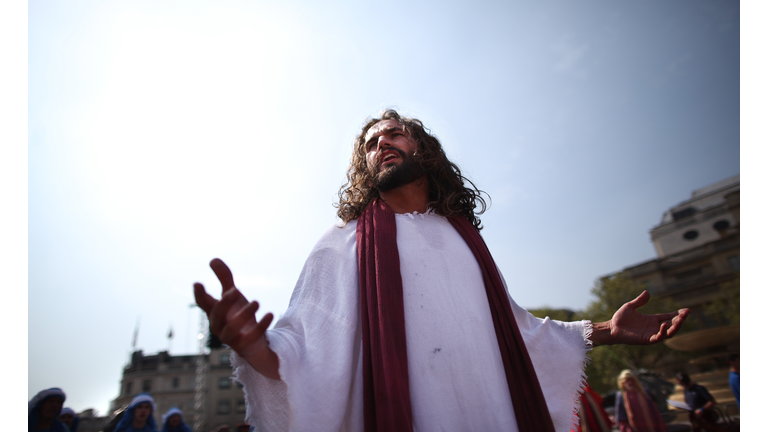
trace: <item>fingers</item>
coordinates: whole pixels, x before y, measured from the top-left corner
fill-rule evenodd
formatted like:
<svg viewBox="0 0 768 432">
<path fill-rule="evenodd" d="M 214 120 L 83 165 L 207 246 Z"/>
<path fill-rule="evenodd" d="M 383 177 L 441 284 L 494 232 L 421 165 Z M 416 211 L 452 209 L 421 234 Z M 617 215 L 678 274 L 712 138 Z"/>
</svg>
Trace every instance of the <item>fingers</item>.
<svg viewBox="0 0 768 432">
<path fill-rule="evenodd" d="M 650 343 L 655 343 L 660 341 L 668 337 L 667 332 L 670 325 L 668 322 L 663 322 L 660 326 L 659 331 L 655 334 L 650 337 L 649 340 Z"/>
<path fill-rule="evenodd" d="M 677 312 L 677 316 L 672 319 L 670 328 L 667 332 L 667 337 L 672 337 L 681 329 L 684 322 L 687 316 L 689 315 L 690 311 L 689 309 L 682 309 Z"/>
<path fill-rule="evenodd" d="M 654 317 L 660 322 L 665 321 L 671 321 L 675 319 L 679 315 L 679 311 L 674 311 L 676 312 L 665 313 L 655 314 Z"/>
<path fill-rule="evenodd" d="M 221 260 L 215 257 L 209 264 L 211 268 L 214 272 L 218 278 L 222 285 L 222 293 L 235 286 L 232 273 L 226 264 Z"/>
<path fill-rule="evenodd" d="M 233 316 L 221 330 L 219 336 L 221 340 L 231 346 L 236 345 L 240 338 L 241 330 L 245 329 L 246 327 L 255 327 L 255 320 L 254 316 L 259 307 L 258 302 L 253 301 L 236 313 Z M 248 325 L 254 322 L 253 326 Z"/>
<path fill-rule="evenodd" d="M 208 314 L 211 332 L 216 335 L 226 344 L 242 355 L 244 351 L 260 349 L 258 344 L 264 344 L 260 341 L 273 319 L 273 314 L 266 314 L 260 323 L 255 318 L 255 314 L 259 307 L 258 302 L 249 302 L 235 286 L 232 274 L 227 265 L 217 257 L 210 262 L 210 266 L 222 285 L 222 299 L 218 301 L 207 293 L 203 285 L 199 283 L 194 283 L 194 291 L 196 303 Z"/>
<path fill-rule="evenodd" d="M 273 320 L 274 316 L 272 313 L 267 313 L 257 325 L 256 331 L 258 332 L 265 333 L 269 326 Z"/>
<path fill-rule="evenodd" d="M 238 302 L 240 306 L 244 306 L 248 303 L 243 295 L 235 288 L 233 288 L 223 294 L 221 299 L 215 306 L 209 316 L 212 331 L 219 336 L 221 331 L 225 325 L 227 325 L 239 311 Z"/>
<path fill-rule="evenodd" d="M 689 309 L 681 309 L 681 310 L 669 313 L 661 314 L 657 314 L 656 317 L 660 324 L 659 331 L 648 339 L 651 344 L 652 343 L 658 342 L 664 339 L 670 338 L 676 334 L 680 329 L 690 311 Z"/>
<path fill-rule="evenodd" d="M 247 355 L 248 351 L 257 350 L 259 342 L 266 332 L 273 319 L 273 314 L 267 313 L 254 329 L 244 333 L 238 341 L 239 347 L 242 352 Z"/>
<path fill-rule="evenodd" d="M 194 283 L 194 292 L 195 300 L 198 306 L 206 312 L 206 314 L 210 315 L 212 309 L 213 309 L 217 302 L 215 299 L 206 292 L 203 285 L 199 283 Z"/>
<path fill-rule="evenodd" d="M 255 314 L 259 306 L 255 301 L 250 303 L 240 311 L 236 315 L 222 330 L 220 335 L 220 339 L 239 353 L 246 353 L 255 349 L 258 349 L 257 344 L 266 332 L 273 319 L 273 314 L 269 313 L 265 315 L 261 322 L 257 322 L 255 318 Z"/>
</svg>

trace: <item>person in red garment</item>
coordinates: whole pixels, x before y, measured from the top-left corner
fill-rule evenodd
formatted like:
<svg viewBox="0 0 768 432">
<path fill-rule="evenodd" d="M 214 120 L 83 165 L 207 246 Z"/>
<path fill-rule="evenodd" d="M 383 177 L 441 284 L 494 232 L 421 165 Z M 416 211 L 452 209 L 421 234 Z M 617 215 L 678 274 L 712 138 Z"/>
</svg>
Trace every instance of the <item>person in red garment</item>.
<svg viewBox="0 0 768 432">
<path fill-rule="evenodd" d="M 612 428 L 612 423 L 608 415 L 602 407 L 603 399 L 598 393 L 594 391 L 588 383 L 584 386 L 584 392 L 580 395 L 579 414 L 579 418 L 580 422 L 577 428 L 570 431 L 572 432 L 611 432 Z"/>
<path fill-rule="evenodd" d="M 650 394 L 642 385 L 640 380 L 628 369 L 621 372 L 617 380 L 619 389 L 616 399 L 616 418 L 619 424 L 620 432 L 667 432 L 667 428 L 658 410 L 656 403 L 653 399 Z"/>
</svg>

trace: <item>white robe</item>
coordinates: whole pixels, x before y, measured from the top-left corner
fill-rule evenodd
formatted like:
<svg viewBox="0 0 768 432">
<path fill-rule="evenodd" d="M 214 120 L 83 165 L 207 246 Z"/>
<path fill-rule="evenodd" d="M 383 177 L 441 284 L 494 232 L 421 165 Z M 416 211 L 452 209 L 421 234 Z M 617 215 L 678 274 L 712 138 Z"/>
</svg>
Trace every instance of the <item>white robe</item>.
<svg viewBox="0 0 768 432">
<path fill-rule="evenodd" d="M 461 236 L 444 217 L 430 213 L 396 215 L 397 239 L 403 285 L 410 391 L 415 431 L 517 431 L 514 413 L 479 265 Z M 264 377 L 234 353 L 235 378 L 244 384 L 247 405 L 246 418 L 259 431 L 363 431 L 362 339 L 360 321 L 358 268 L 356 242 L 356 220 L 343 227 L 333 227 L 326 232 L 311 252 L 297 283 L 286 312 L 267 335 L 271 347 L 279 357 L 281 382 Z M 577 419 L 578 398 L 586 378 L 583 372 L 590 346 L 591 323 L 587 321 L 569 323 L 535 318 L 510 298 L 510 303 L 542 388 L 556 431 L 568 431 Z"/>
</svg>

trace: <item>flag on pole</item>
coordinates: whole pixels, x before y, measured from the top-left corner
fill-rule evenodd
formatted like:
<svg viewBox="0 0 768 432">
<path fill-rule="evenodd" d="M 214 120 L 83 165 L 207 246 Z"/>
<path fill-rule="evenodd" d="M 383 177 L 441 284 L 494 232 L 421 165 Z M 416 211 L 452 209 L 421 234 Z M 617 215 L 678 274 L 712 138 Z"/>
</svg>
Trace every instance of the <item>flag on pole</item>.
<svg viewBox="0 0 768 432">
<path fill-rule="evenodd" d="M 172 339 L 173 335 L 172 324 L 169 323 L 169 331 L 167 336 L 168 338 L 168 351 L 170 354 Z"/>
</svg>

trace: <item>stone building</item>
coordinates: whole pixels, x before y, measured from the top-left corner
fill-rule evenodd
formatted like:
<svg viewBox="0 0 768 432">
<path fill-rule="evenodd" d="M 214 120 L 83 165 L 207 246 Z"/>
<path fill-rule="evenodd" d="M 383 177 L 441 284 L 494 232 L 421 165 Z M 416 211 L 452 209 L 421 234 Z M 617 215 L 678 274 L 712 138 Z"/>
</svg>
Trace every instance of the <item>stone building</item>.
<svg viewBox="0 0 768 432">
<path fill-rule="evenodd" d="M 228 425 L 232 431 L 236 430 L 235 426 L 245 421 L 245 406 L 243 390 L 239 384 L 232 381 L 232 368 L 230 362 L 230 349 L 224 345 L 210 349 L 210 354 L 174 356 L 165 351 L 152 355 L 146 355 L 140 350 L 133 352 L 130 363 L 124 367 L 119 394 L 110 404 L 110 414 L 129 404 L 138 393 L 147 392 L 154 398 L 157 408 L 154 417 L 160 429 L 162 415 L 171 408 L 176 407 L 182 410 L 184 422 L 194 429 L 197 412 L 202 423 L 200 430 L 208 432 L 222 425 Z M 196 410 L 198 383 L 201 388 L 200 410 Z"/>
<path fill-rule="evenodd" d="M 645 287 L 655 298 L 672 298 L 679 306 L 691 309 L 689 320 L 698 324 L 696 330 L 678 334 L 664 343 L 672 349 L 691 353 L 695 357 L 683 363 L 669 363 L 659 369 L 673 384 L 675 371 L 686 371 L 693 381 L 705 386 L 719 403 L 721 417 L 738 419 L 739 411 L 728 383 L 728 355 L 740 352 L 739 325 L 721 317 L 717 319 L 707 312 L 708 305 L 726 299 L 733 302 L 733 291 L 738 296 L 739 275 L 740 267 L 740 179 L 738 175 L 693 192 L 690 198 L 665 212 L 659 225 L 651 229 L 651 236 L 658 258 L 625 268 L 621 273 Z M 682 388 L 677 384 L 675 393 L 669 399 L 683 401 Z"/>
<path fill-rule="evenodd" d="M 692 314 L 706 327 L 715 327 L 719 325 L 703 313 L 703 307 L 720 296 L 722 285 L 738 279 L 740 256 L 739 214 L 739 196 L 740 184 L 738 175 L 693 192 L 691 198 L 673 207 L 663 214 L 661 223 L 651 230 L 651 237 L 657 252 L 658 258 L 625 268 L 622 273 L 641 284 L 655 297 L 670 297 L 682 307 L 690 308 Z"/>
</svg>

